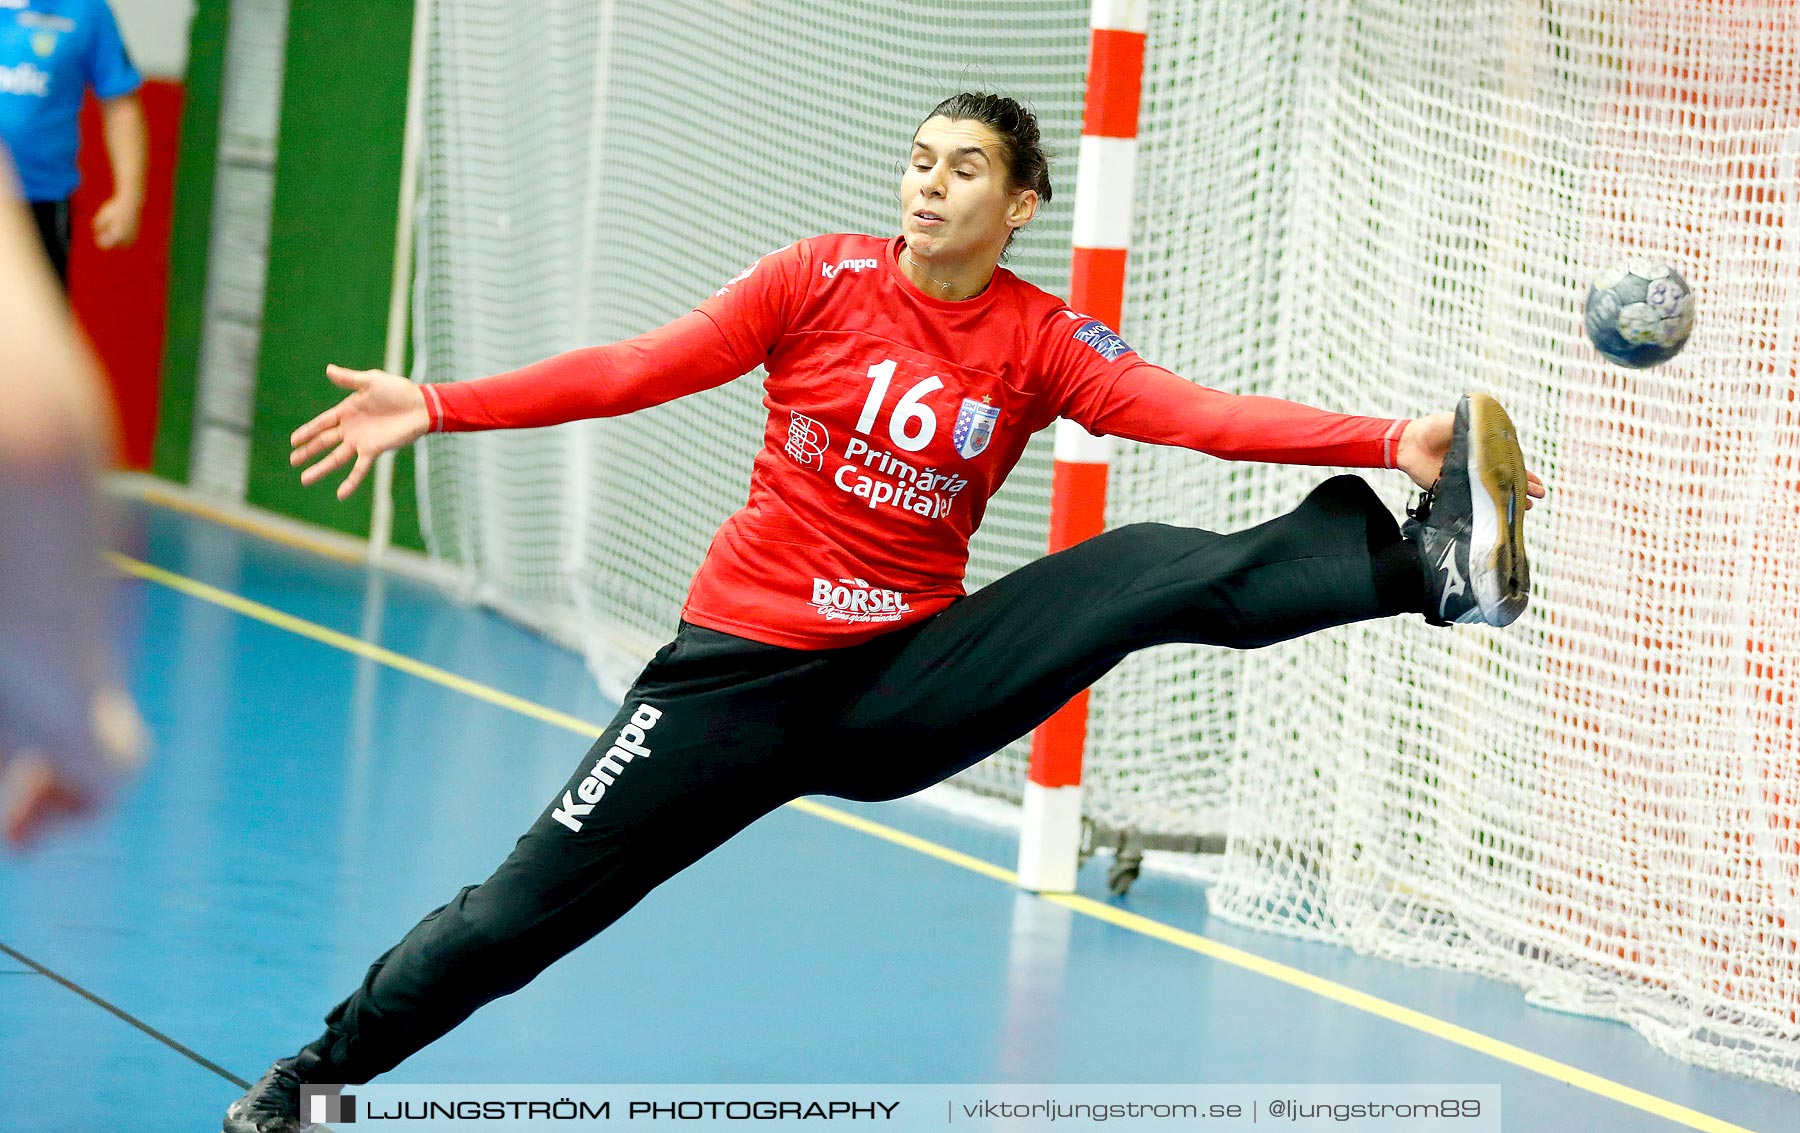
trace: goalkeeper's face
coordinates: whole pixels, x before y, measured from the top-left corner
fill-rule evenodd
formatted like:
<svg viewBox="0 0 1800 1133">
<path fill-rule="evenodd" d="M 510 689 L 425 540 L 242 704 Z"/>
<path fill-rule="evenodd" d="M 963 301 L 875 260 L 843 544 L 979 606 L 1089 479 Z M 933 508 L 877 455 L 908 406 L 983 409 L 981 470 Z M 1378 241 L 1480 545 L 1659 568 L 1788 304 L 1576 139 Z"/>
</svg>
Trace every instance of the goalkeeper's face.
<svg viewBox="0 0 1800 1133">
<path fill-rule="evenodd" d="M 996 263 L 1014 230 L 1028 222 L 1035 213 L 1038 196 L 1034 190 L 1013 188 L 1006 160 L 1006 146 L 999 134 L 981 122 L 940 117 L 929 118 L 916 133 L 901 187 L 902 231 L 914 257 L 957 263 L 986 258 Z"/>
</svg>

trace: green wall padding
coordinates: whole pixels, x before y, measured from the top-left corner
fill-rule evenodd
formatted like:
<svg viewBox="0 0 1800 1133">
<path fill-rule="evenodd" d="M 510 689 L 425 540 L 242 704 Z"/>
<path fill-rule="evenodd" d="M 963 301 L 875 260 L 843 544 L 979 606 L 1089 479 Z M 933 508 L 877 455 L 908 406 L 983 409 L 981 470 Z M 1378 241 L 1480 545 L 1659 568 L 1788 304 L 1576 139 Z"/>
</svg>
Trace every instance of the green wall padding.
<svg viewBox="0 0 1800 1133">
<path fill-rule="evenodd" d="M 417 483 L 414 450 L 409 448 L 397 455 L 392 492 L 394 503 L 394 513 L 391 540 L 393 545 L 421 551 L 425 549 L 417 502 Z"/>
<path fill-rule="evenodd" d="M 343 396 L 323 375 L 328 361 L 361 370 L 383 363 L 393 266 L 413 20 L 413 0 L 310 0 L 290 8 L 263 328 L 248 487 L 249 503 L 362 537 L 369 533 L 373 475 L 349 501 L 339 503 L 333 491 L 340 474 L 305 489 L 288 462 L 290 432 Z M 410 452 L 398 461 L 394 496 L 396 544 L 420 548 Z"/>
<path fill-rule="evenodd" d="M 229 21 L 229 0 L 199 0 L 191 26 L 172 221 L 167 327 L 161 377 L 158 424 L 152 467 L 156 475 L 182 483 L 188 482 L 206 286 L 226 44 Z"/>
</svg>

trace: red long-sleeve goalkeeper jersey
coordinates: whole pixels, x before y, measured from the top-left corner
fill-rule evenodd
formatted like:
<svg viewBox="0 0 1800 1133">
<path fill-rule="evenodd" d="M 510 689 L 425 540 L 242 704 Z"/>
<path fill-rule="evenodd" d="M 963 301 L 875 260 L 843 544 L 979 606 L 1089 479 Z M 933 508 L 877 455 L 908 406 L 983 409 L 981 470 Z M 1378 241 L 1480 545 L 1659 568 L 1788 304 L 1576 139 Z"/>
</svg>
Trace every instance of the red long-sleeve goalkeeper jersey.
<svg viewBox="0 0 1800 1133">
<path fill-rule="evenodd" d="M 932 615 L 961 595 L 970 537 L 1032 435 L 1061 415 L 1098 434 L 1186 447 L 1229 459 L 1353 467 L 1391 467 L 1404 420 L 1342 416 L 1271 398 L 1238 396 L 1198 386 L 1143 360 L 1110 328 L 1001 268 L 981 295 L 961 302 L 935 299 L 914 286 L 897 266 L 901 241 L 856 234 L 810 238 L 765 256 L 690 313 L 655 331 L 617 344 L 574 351 L 505 375 L 424 387 L 435 431 L 530 427 L 629 412 L 724 383 L 761 365 L 767 367 L 765 443 L 754 461 L 748 503 L 721 527 L 691 585 L 682 617 L 691 623 L 771 644 L 804 649 L 849 646 Z"/>
</svg>

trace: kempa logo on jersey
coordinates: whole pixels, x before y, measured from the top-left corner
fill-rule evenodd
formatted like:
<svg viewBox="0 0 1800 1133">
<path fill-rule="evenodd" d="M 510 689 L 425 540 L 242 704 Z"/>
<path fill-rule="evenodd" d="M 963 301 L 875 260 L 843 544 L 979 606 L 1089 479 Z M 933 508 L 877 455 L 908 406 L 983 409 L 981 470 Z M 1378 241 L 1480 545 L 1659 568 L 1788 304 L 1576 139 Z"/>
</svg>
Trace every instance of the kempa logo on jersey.
<svg viewBox="0 0 1800 1133">
<path fill-rule="evenodd" d="M 860 577 L 831 580 L 813 578 L 812 604 L 827 621 L 866 622 L 883 622 L 896 621 L 911 609 L 903 593 L 874 587 Z"/>
<path fill-rule="evenodd" d="M 560 806 L 553 808 L 552 817 L 573 832 L 580 833 L 584 824 L 581 820 L 590 814 L 627 763 L 636 758 L 647 758 L 652 754 L 646 743 L 648 734 L 663 714 L 661 710 L 645 704 L 636 709 L 608 751 L 596 761 L 586 778 L 572 791 L 565 791 Z"/>
<path fill-rule="evenodd" d="M 884 504 L 932 519 L 944 518 L 949 515 L 956 497 L 969 484 L 966 478 L 940 473 L 934 466 L 921 470 L 883 450 L 872 449 L 862 438 L 851 438 L 842 454 L 847 461 L 862 456 L 862 466 L 846 463 L 834 473 L 833 482 L 842 491 L 865 500 L 871 511 Z M 899 483 L 863 473 L 863 469 L 893 478 Z"/>
<path fill-rule="evenodd" d="M 9 67 L 0 65 L 0 93 L 41 97 L 49 97 L 50 74 L 28 62 Z"/>
<path fill-rule="evenodd" d="M 822 278 L 830 280 L 843 271 L 860 272 L 864 270 L 880 268 L 880 261 L 872 258 L 851 258 L 842 260 L 835 264 L 821 264 Z"/>
</svg>

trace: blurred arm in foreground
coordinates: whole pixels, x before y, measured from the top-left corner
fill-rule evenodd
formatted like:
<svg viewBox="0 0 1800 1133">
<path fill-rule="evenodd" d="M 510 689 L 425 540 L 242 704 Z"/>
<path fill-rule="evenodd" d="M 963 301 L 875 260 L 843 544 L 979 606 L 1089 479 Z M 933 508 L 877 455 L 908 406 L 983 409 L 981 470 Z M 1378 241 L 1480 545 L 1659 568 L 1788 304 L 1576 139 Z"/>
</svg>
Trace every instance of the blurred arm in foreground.
<svg viewBox="0 0 1800 1133">
<path fill-rule="evenodd" d="M 113 455 L 113 422 L 95 362 L 76 332 L 25 208 L 12 188 L 12 170 L 0 151 L 0 832 L 11 846 L 25 846 L 59 819 L 94 809 L 141 760 L 143 732 L 135 707 L 116 680 L 106 634 L 108 602 L 100 549 L 100 471 Z"/>
</svg>

